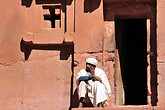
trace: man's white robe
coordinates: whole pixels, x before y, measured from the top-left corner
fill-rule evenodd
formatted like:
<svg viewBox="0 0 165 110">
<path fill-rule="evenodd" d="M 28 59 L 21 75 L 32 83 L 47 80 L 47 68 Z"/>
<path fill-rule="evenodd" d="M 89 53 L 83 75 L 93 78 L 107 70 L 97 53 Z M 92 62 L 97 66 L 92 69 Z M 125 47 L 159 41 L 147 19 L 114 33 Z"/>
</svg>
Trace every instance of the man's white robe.
<svg viewBox="0 0 165 110">
<path fill-rule="evenodd" d="M 99 77 L 102 81 L 102 83 L 98 82 L 100 81 L 94 81 L 90 80 L 86 81 L 88 82 L 87 86 L 88 84 L 88 97 L 89 97 L 91 101 L 94 106 L 97 106 L 98 103 L 103 102 L 103 106 L 107 106 L 108 104 L 108 100 L 110 95 L 111 97 L 111 89 L 107 78 L 103 70 L 99 68 L 96 67 L 95 70 L 95 75 Z M 80 76 L 88 76 L 91 74 L 85 71 L 87 70 L 83 69 L 81 70 L 80 71 L 77 76 L 77 80 L 78 80 Z"/>
</svg>

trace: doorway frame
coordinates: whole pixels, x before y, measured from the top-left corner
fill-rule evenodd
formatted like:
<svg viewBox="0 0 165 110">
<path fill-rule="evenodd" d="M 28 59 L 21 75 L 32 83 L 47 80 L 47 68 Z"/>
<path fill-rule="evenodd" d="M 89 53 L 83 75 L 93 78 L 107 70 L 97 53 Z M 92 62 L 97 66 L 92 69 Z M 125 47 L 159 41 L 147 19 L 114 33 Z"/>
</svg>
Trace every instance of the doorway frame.
<svg viewBox="0 0 165 110">
<path fill-rule="evenodd" d="M 121 71 L 119 57 L 118 50 L 116 48 L 116 40 L 115 43 L 115 64 L 114 77 L 114 81 L 115 97 L 115 105 L 125 105 L 125 95 L 123 85 L 121 73 Z M 147 15 L 143 14 L 127 14 L 123 15 L 115 15 L 114 25 L 116 20 L 125 19 L 146 19 L 147 36 L 146 35 L 147 39 L 147 53 L 150 53 L 151 48 L 150 39 L 151 35 L 150 32 L 151 24 L 150 26 L 151 21 L 148 17 L 147 19 Z M 151 70 L 150 63 L 150 54 L 148 54 L 147 57 L 147 64 L 148 62 L 147 71 L 147 105 L 151 105 L 151 84 L 150 79 L 151 81 L 150 68 Z M 115 26 L 114 26 L 114 30 L 115 30 Z M 116 38 L 116 35 L 115 36 Z"/>
</svg>

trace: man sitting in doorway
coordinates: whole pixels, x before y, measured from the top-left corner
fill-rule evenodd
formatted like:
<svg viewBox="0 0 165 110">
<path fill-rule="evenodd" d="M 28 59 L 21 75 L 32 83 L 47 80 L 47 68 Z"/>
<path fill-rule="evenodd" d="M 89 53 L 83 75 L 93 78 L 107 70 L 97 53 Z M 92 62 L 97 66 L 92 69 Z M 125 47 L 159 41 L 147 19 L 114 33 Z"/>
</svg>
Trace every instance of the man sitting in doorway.
<svg viewBox="0 0 165 110">
<path fill-rule="evenodd" d="M 88 96 L 90 100 L 94 107 L 103 107 L 108 105 L 108 99 L 110 95 L 111 97 L 111 91 L 109 83 L 107 78 L 103 70 L 99 68 L 96 67 L 97 63 L 97 60 L 94 58 L 90 58 L 86 59 L 86 69 L 81 69 L 77 76 L 77 82 L 79 83 L 78 90 L 79 97 L 80 103 L 79 107 L 82 107 L 84 102 L 86 98 L 86 96 Z"/>
</svg>

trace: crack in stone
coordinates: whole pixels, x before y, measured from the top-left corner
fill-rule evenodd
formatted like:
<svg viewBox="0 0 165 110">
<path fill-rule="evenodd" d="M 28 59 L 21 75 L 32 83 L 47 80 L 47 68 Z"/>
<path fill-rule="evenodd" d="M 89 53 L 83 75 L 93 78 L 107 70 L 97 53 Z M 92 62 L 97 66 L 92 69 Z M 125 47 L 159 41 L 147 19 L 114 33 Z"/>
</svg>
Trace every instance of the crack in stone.
<svg viewBox="0 0 165 110">
<path fill-rule="evenodd" d="M 100 51 L 96 51 L 98 52 L 75 52 L 76 55 L 77 53 L 80 54 L 96 54 L 99 53 L 97 54 L 102 53 L 114 53 L 114 51 L 104 51 L 106 52 Z"/>
<path fill-rule="evenodd" d="M 25 62 L 29 61 L 31 61 L 44 60 L 45 60 L 58 57 L 58 55 L 56 56 L 52 56 L 44 57 L 40 58 L 42 57 L 36 59 L 32 59 L 30 60 L 30 59 L 25 61 Z M 59 59 L 60 59 L 60 58 L 59 57 Z"/>
<path fill-rule="evenodd" d="M 81 54 L 96 54 L 103 53 L 103 51 L 100 51 L 96 52 L 75 52 L 76 55 L 76 53 Z"/>
<path fill-rule="evenodd" d="M 12 66 L 18 62 L 26 62 L 23 60 L 18 60 L 14 62 L 9 64 L 0 63 L 1 66 L 3 66 L 7 67 Z"/>
</svg>

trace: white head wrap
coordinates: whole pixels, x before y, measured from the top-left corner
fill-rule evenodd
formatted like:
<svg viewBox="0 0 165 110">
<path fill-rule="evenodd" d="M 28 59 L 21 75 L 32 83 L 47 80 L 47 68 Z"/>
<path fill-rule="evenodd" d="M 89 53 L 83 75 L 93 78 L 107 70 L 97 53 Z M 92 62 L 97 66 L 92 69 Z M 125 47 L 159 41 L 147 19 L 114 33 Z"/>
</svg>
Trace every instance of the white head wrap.
<svg viewBox="0 0 165 110">
<path fill-rule="evenodd" d="M 97 64 L 97 60 L 94 58 L 88 58 L 87 60 L 86 58 L 86 63 L 88 63 L 96 66 Z"/>
</svg>

